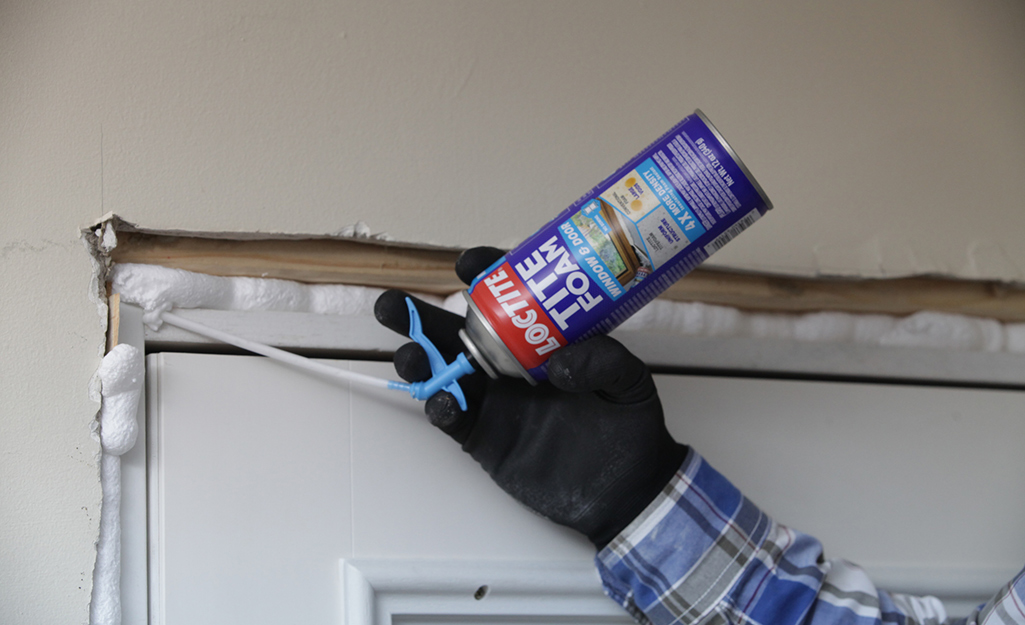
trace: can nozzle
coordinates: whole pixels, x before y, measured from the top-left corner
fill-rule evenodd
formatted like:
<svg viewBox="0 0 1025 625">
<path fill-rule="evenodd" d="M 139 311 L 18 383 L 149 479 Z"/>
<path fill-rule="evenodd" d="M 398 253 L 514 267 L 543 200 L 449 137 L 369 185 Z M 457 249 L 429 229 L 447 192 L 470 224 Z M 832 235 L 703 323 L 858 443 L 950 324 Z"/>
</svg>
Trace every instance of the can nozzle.
<svg viewBox="0 0 1025 625">
<path fill-rule="evenodd" d="M 407 297 L 406 301 L 410 316 L 409 331 L 409 337 L 424 349 L 428 357 L 432 372 L 432 378 L 426 381 L 408 384 L 408 391 L 413 398 L 419 400 L 425 400 L 441 390 L 446 390 L 455 397 L 461 409 L 465 411 L 467 407 L 466 400 L 462 390 L 458 383 L 458 379 L 467 374 L 475 372 L 475 368 L 464 353 L 460 353 L 452 363 L 446 363 L 444 358 L 438 349 L 423 333 L 422 326 L 417 309 L 411 299 Z"/>
</svg>

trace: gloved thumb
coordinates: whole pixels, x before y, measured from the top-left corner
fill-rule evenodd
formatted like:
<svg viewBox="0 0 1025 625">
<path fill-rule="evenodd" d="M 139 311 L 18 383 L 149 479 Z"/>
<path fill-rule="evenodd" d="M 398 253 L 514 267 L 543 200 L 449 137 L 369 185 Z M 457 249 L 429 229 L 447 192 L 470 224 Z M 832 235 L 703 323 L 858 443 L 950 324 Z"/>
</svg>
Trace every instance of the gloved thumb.
<svg viewBox="0 0 1025 625">
<path fill-rule="evenodd" d="M 640 403 L 655 395 L 656 389 L 648 368 L 641 360 L 615 339 L 602 335 L 563 348 L 554 353 L 549 360 L 548 377 L 554 387 L 571 392 L 596 392 L 606 400 L 620 404 Z"/>
<path fill-rule="evenodd" d="M 503 250 L 493 247 L 481 246 L 464 250 L 457 259 L 455 263 L 455 271 L 460 280 L 469 285 L 479 275 L 505 254 Z"/>
</svg>

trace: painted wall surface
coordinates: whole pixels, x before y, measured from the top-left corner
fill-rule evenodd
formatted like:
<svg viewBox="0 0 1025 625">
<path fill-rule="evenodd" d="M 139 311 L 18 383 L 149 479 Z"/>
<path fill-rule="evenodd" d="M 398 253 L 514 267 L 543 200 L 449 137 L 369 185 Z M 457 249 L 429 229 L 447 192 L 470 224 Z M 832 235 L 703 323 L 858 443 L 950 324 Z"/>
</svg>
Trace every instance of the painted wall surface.
<svg viewBox="0 0 1025 625">
<path fill-rule="evenodd" d="M 734 145 L 777 205 L 775 212 L 713 260 L 720 265 L 776 271 L 879 276 L 938 271 L 965 277 L 1025 279 L 1025 175 L 1025 5 L 1015 0 L 964 2 L 537 2 L 247 1 L 1 3 L 0 12 L 0 249 L 7 293 L 0 303 L 0 411 L 0 589 L 0 622 L 85 622 L 100 498 L 89 381 L 102 353 L 103 327 L 89 294 L 90 262 L 77 238 L 78 229 L 110 211 L 149 228 L 329 233 L 360 220 L 401 240 L 456 245 L 514 245 L 694 108 L 702 107 Z"/>
</svg>

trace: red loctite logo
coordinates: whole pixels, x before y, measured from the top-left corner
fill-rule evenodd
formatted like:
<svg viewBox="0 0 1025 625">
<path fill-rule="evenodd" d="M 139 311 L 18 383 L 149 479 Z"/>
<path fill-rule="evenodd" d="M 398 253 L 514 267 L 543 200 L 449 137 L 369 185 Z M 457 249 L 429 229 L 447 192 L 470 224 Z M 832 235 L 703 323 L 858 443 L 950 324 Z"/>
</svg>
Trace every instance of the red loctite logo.
<svg viewBox="0 0 1025 625">
<path fill-rule="evenodd" d="M 473 300 L 517 360 L 527 369 L 532 369 L 546 361 L 550 353 L 567 344 L 566 340 L 543 311 L 530 292 L 512 269 L 507 261 L 499 266 L 476 285 L 471 294 Z"/>
</svg>

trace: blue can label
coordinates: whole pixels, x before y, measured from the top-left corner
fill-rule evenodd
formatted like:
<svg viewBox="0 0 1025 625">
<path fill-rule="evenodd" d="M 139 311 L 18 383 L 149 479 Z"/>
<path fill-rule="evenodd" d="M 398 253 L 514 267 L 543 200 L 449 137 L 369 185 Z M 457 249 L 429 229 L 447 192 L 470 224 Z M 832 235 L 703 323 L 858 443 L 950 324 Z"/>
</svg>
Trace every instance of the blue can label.
<svg viewBox="0 0 1025 625">
<path fill-rule="evenodd" d="M 545 379 L 547 357 L 561 346 L 601 333 L 607 333 L 753 223 L 772 206 L 715 130 L 696 113 L 684 120 L 490 268 L 471 285 L 469 292 L 476 306 L 520 364 L 535 379 Z"/>
</svg>

